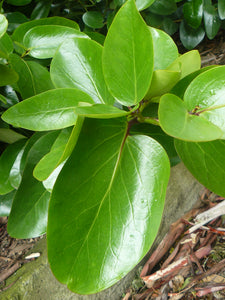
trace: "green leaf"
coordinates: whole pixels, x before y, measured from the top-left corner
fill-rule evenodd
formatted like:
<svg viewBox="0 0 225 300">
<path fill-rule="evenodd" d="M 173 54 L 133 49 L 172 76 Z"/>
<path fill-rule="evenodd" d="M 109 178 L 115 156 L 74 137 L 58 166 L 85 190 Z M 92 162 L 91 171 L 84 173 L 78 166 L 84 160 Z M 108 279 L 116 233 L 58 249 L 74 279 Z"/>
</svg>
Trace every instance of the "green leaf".
<svg viewBox="0 0 225 300">
<path fill-rule="evenodd" d="M 40 25 L 30 29 L 25 35 L 23 39 L 23 44 L 28 50 L 30 55 L 36 58 L 42 59 L 49 58 L 53 57 L 57 49 L 61 43 L 67 39 L 76 37 L 83 38 L 90 38 L 86 34 L 82 33 L 76 29 L 69 27 L 57 25 Z"/>
<path fill-rule="evenodd" d="M 225 184 L 224 186 L 225 178 L 224 158 L 225 148 L 225 140 L 218 140 L 209 142 L 195 143 L 187 142 L 176 140 L 175 145 L 178 153 L 185 165 L 189 170 L 196 178 L 196 179 L 206 187 L 215 193 L 225 198 Z"/>
<path fill-rule="evenodd" d="M 172 94 L 166 94 L 161 97 L 159 107 L 159 119 L 161 128 L 168 134 L 179 139 L 191 141 L 208 141 L 217 139 L 222 137 L 222 130 L 212 123 L 203 117 L 196 115 L 186 107 L 186 102 L 184 102 L 178 97 Z"/>
<path fill-rule="evenodd" d="M 82 116 L 91 118 L 106 119 L 111 118 L 115 118 L 125 116 L 128 114 L 130 114 L 130 112 L 125 111 L 121 110 L 116 107 L 110 105 L 102 104 L 95 104 L 93 105 L 81 106 L 76 108 L 75 110 L 76 114 Z"/>
<path fill-rule="evenodd" d="M 12 204 L 15 193 L 15 190 L 9 193 L 4 195 L 0 195 L 0 217 L 9 216 L 11 209 Z"/>
<path fill-rule="evenodd" d="M 24 23 L 17 28 L 14 32 L 12 36 L 13 42 L 14 40 L 17 46 L 16 49 L 19 53 L 23 53 L 24 52 L 23 39 L 26 33 L 32 28 L 36 26 L 45 25 L 59 25 L 73 28 L 79 30 L 79 25 L 75 22 L 71 20 L 61 17 L 48 17 L 50 18 L 45 18 L 37 20 L 34 20 Z"/>
<path fill-rule="evenodd" d="M 116 15 L 109 29 L 105 42 L 103 50 L 103 71 L 105 79 L 110 91 L 117 100 L 122 104 L 128 106 L 134 105 L 141 101 L 148 90 L 151 81 L 153 68 L 153 45 L 150 31 L 138 12 L 133 0 L 128 0 Z"/>
<path fill-rule="evenodd" d="M 92 28 L 102 28 L 104 25 L 104 20 L 103 16 L 100 12 L 96 11 L 88 11 L 84 13 L 82 17 L 83 22 L 89 27 Z"/>
<path fill-rule="evenodd" d="M 148 10 L 156 14 L 161 15 L 169 15 L 176 11 L 177 8 L 176 3 L 174 0 L 156 0 L 148 9 Z"/>
<path fill-rule="evenodd" d="M 168 17 L 164 17 L 163 20 L 162 25 L 162 29 L 168 34 L 172 36 L 175 32 L 176 33 L 179 27 L 179 25 L 172 20 L 172 19 Z"/>
<path fill-rule="evenodd" d="M 180 70 L 181 72 L 181 79 L 190 74 L 200 69 L 201 67 L 201 58 L 199 53 L 197 50 L 193 50 L 188 52 L 178 57 L 167 69 L 168 70 L 172 70 L 176 71 Z"/>
<path fill-rule="evenodd" d="M 16 132 L 11 129 L 7 128 L 0 128 L 0 141 L 2 142 L 11 144 L 25 138 L 25 136 Z"/>
<path fill-rule="evenodd" d="M 5 15 L 8 21 L 9 22 L 7 31 L 11 33 L 14 32 L 14 31 L 19 25 L 29 21 L 29 20 L 25 15 L 20 12 L 7 12 L 9 13 L 5 13 Z"/>
<path fill-rule="evenodd" d="M 23 6 L 28 4 L 33 0 L 7 0 L 7 4 L 8 3 L 12 5 L 19 6 Z"/>
<path fill-rule="evenodd" d="M 213 68 L 201 74 L 194 79 L 188 87 L 184 95 L 184 101 L 188 110 L 191 111 L 195 110 L 195 114 L 207 120 L 218 127 L 223 131 L 223 135 L 221 137 L 223 140 L 225 137 L 225 66 L 218 66 L 220 67 Z"/>
<path fill-rule="evenodd" d="M 7 59 L 9 54 L 13 52 L 14 47 L 13 46 L 12 40 L 11 39 L 7 33 L 5 33 L 0 39 L 0 57 L 6 58 Z"/>
<path fill-rule="evenodd" d="M 222 0 L 218 0 L 218 12 L 220 19 L 224 20 L 225 18 L 225 2 Z"/>
<path fill-rule="evenodd" d="M 0 195 L 6 194 L 13 190 L 14 189 L 11 185 L 9 178 L 10 172 L 13 165 L 19 153 L 24 146 L 26 141 L 27 140 L 22 140 L 24 141 L 19 141 L 8 146 L 1 156 L 0 159 Z"/>
<path fill-rule="evenodd" d="M 46 190 L 41 182 L 36 180 L 33 176 L 33 170 L 36 164 L 50 149 L 59 132 L 56 131 L 49 133 L 38 139 L 29 152 L 26 163 L 21 183 L 17 192 L 14 199 L 11 211 L 8 222 L 8 226 L 7 228 L 10 236 L 18 238 L 30 238 L 38 236 L 45 233 L 46 231 L 48 208 L 50 193 Z"/>
<path fill-rule="evenodd" d="M 180 39 L 182 43 L 186 49 L 190 50 L 194 48 L 204 39 L 205 35 L 205 31 L 203 27 L 201 26 L 197 27 L 199 28 L 194 29 L 186 24 L 185 21 L 182 21 L 180 25 Z"/>
<path fill-rule="evenodd" d="M 154 70 L 162 70 L 167 68 L 174 60 L 178 58 L 178 50 L 176 45 L 171 37 L 163 31 L 155 28 L 149 27 L 150 31 L 152 35 L 154 52 Z"/>
<path fill-rule="evenodd" d="M 57 279 L 68 286 L 71 291 L 81 294 L 89 294 L 98 292 L 112 285 L 130 271 L 141 259 L 147 252 L 153 242 L 158 230 L 163 210 L 165 194 L 169 176 L 169 163 L 168 158 L 163 149 L 157 142 L 150 138 L 142 135 L 132 136 L 127 136 L 127 123 L 125 118 L 109 120 L 86 119 L 77 144 L 72 154 L 64 166 L 55 184 L 50 202 L 47 234 L 49 262 L 52 270 Z M 60 217 L 61 222 L 56 221 Z"/>
<path fill-rule="evenodd" d="M 10 183 L 13 188 L 18 189 L 19 186 L 21 182 L 22 178 L 22 172 L 21 168 L 22 164 L 22 159 L 27 143 L 27 141 L 25 145 L 18 154 L 16 158 L 10 171 L 9 178 Z"/>
<path fill-rule="evenodd" d="M 15 91 L 12 87 L 8 85 L 9 86 L 0 87 L 0 92 L 2 96 L 6 99 L 7 103 L 6 108 L 7 108 L 19 102 L 18 96 L 17 95 Z"/>
<path fill-rule="evenodd" d="M 203 0 L 190 0 L 190 1 L 185 3 L 183 6 L 183 11 L 184 17 L 188 25 L 194 28 L 198 28 L 200 25 L 202 20 L 203 14 Z"/>
<path fill-rule="evenodd" d="M 11 54 L 9 58 L 10 58 L 10 62 L 13 68 L 16 70 L 19 75 L 19 79 L 17 83 L 20 93 L 23 99 L 25 99 L 45 91 L 52 89 L 54 89 L 53 83 L 51 82 L 50 75 L 47 69 L 39 64 L 35 62 L 30 61 L 26 61 L 15 54 Z"/>
<path fill-rule="evenodd" d="M 103 45 L 105 40 L 105 36 L 104 35 L 97 32 L 96 32 L 85 30 L 84 33 L 88 35 L 91 39 L 97 42 L 101 45 Z"/>
<path fill-rule="evenodd" d="M 43 1 L 39 1 L 36 5 L 33 11 L 32 12 L 31 16 L 31 20 L 45 18 L 47 17 L 50 11 L 51 5 L 51 1 L 47 0 L 47 1 L 45 0 Z"/>
<path fill-rule="evenodd" d="M 72 129 L 72 127 L 64 129 L 61 132 L 52 146 L 50 151 L 40 160 L 34 169 L 33 173 L 34 177 L 41 181 L 46 180 L 57 167 L 69 157 L 73 150 L 76 144 L 83 122 L 83 118 L 78 118 L 76 124 Z"/>
<path fill-rule="evenodd" d="M 147 8 L 151 5 L 153 5 L 151 4 L 157 0 L 136 0 L 136 4 L 137 8 L 139 11 L 143 10 Z"/>
<path fill-rule="evenodd" d="M 91 96 L 95 103 L 100 103 L 113 104 L 115 100 L 109 92 L 105 82 L 102 70 L 102 46 L 95 42 L 89 39 L 84 39 L 76 38 L 65 41 L 59 48 L 52 61 L 50 71 L 52 80 L 56 87 L 78 88 Z"/>
<path fill-rule="evenodd" d="M 74 89 L 64 88 L 66 89 L 59 89 L 51 90 L 37 95 L 25 100 L 13 106 L 3 113 L 2 118 L 4 121 L 17 127 L 22 127 L 26 129 L 37 131 L 41 131 L 59 129 L 71 126 L 75 124 L 77 119 L 77 115 L 75 113 L 75 108 L 83 102 L 88 103 L 93 103 L 93 100 L 86 94 L 80 90 Z"/>
<path fill-rule="evenodd" d="M 221 24 L 221 21 L 219 17 L 218 12 L 215 6 L 208 2 L 207 1 L 204 5 L 204 22 L 206 34 L 209 39 L 213 39 L 216 35 L 217 34 Z"/>
<path fill-rule="evenodd" d="M 0 38 L 5 34 L 8 26 L 8 22 L 6 18 L 3 14 L 0 14 Z"/>
<path fill-rule="evenodd" d="M 163 70 L 157 70 L 153 72 L 153 75 L 150 87 L 148 92 L 144 98 L 149 100 L 154 97 L 163 95 L 164 94 L 169 92 L 172 88 L 179 80 L 181 76 L 181 72 L 177 71 Z"/>
<path fill-rule="evenodd" d="M 18 80 L 18 76 L 16 72 L 12 69 L 5 65 L 0 64 L 0 86 L 10 85 L 14 83 Z"/>
</svg>

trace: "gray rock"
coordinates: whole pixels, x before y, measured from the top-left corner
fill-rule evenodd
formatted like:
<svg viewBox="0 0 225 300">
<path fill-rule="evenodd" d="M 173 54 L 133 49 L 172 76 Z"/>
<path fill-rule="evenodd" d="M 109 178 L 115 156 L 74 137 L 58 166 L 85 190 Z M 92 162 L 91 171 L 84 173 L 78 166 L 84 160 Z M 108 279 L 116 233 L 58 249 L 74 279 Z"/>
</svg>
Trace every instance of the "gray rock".
<svg viewBox="0 0 225 300">
<path fill-rule="evenodd" d="M 58 282 L 53 275 L 49 267 L 47 259 L 46 239 L 44 238 L 38 242 L 32 250 L 32 252 L 40 252 L 41 256 L 35 261 L 26 264 L 7 280 L 6 285 L 15 282 L 9 289 L 0 294 L 0 299 L 5 300 L 61 300 L 117 300 L 121 299 L 122 295 L 130 285 L 134 278 L 139 267 L 144 264 L 147 259 L 160 242 L 168 230 L 170 225 L 192 208 L 197 205 L 199 196 L 203 191 L 204 187 L 196 181 L 193 177 L 183 165 L 182 163 L 172 168 L 170 181 L 168 186 L 163 218 L 161 224 L 157 237 L 147 256 L 126 276 L 119 282 L 110 288 L 97 294 L 85 296 L 75 294 L 68 290 L 66 286 Z"/>
</svg>

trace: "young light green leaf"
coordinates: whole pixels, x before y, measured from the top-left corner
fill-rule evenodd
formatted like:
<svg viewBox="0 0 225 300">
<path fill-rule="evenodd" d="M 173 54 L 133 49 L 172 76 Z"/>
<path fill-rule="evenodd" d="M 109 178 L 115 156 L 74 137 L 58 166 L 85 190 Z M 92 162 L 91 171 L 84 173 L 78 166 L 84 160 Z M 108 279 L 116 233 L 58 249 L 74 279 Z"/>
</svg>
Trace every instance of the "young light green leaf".
<svg viewBox="0 0 225 300">
<path fill-rule="evenodd" d="M 3 14 L 0 14 L 0 38 L 4 35 L 6 31 L 8 26 L 8 22 L 6 18 Z"/>
<path fill-rule="evenodd" d="M 54 88 L 53 84 L 50 77 L 50 74 L 46 68 L 35 62 L 31 61 L 26 61 L 15 54 L 11 54 L 9 58 L 10 59 L 10 63 L 13 67 L 17 71 L 19 75 L 19 79 L 17 83 L 20 93 L 23 99 L 25 99 L 33 96 L 40 93 Z"/>
<path fill-rule="evenodd" d="M 0 64 L 0 86 L 10 85 L 18 81 L 18 74 L 12 69 L 5 65 Z"/>
<path fill-rule="evenodd" d="M 225 148 L 225 140 L 219 140 L 208 142 L 194 143 L 190 142 L 186 142 L 178 140 L 175 140 L 175 146 L 178 153 L 185 165 L 198 181 L 206 187 L 215 193 L 225 198 L 225 184 L 224 186 L 225 178 L 224 158 Z"/>
<path fill-rule="evenodd" d="M 104 43 L 103 54 L 103 71 L 106 82 L 112 95 L 122 104 L 128 106 L 134 105 L 141 101 L 147 92 L 151 81 L 153 69 L 153 44 L 151 34 L 147 26 L 141 17 L 137 10 L 134 0 L 128 0 L 116 15 L 110 27 Z"/>
<path fill-rule="evenodd" d="M 0 217 L 9 216 L 10 213 L 13 200 L 16 191 L 14 190 L 9 193 L 4 195 L 0 195 Z"/>
<path fill-rule="evenodd" d="M 76 108 L 75 110 L 76 114 L 82 116 L 92 118 L 105 119 L 112 118 L 116 118 L 128 115 L 130 112 L 125 111 L 121 110 L 118 108 L 110 105 L 102 104 L 95 104 L 93 105 L 81 106 Z"/>
<path fill-rule="evenodd" d="M 161 70 L 157 70 L 153 72 L 153 75 L 150 87 L 147 94 L 146 93 L 145 99 L 150 99 L 153 97 L 160 96 L 164 94 L 169 92 L 172 88 L 179 80 L 181 76 L 181 72 L 179 71 Z"/>
<path fill-rule="evenodd" d="M 82 33 L 76 29 L 64 26 L 58 25 L 39 25 L 41 26 L 36 26 L 30 29 L 25 35 L 23 39 L 23 43 L 26 48 L 29 52 L 29 55 L 40 59 L 49 58 L 53 57 L 56 51 L 60 44 L 67 39 L 76 37 L 83 38 L 90 38 L 86 34 Z"/>
<path fill-rule="evenodd" d="M 36 164 L 50 149 L 59 132 L 53 131 L 39 138 L 30 150 L 27 159 L 21 183 L 18 189 L 14 199 L 8 222 L 8 226 L 7 228 L 10 236 L 18 238 L 30 238 L 38 236 L 45 233 L 46 229 L 47 222 L 48 206 L 49 202 L 50 194 L 44 187 L 41 182 L 37 181 L 33 176 L 33 170 Z"/>
<path fill-rule="evenodd" d="M 154 27 L 149 27 L 149 29 L 151 33 L 153 41 L 154 55 L 154 70 L 163 70 L 167 68 L 174 60 L 178 58 L 178 50 L 176 45 L 173 40 L 168 34 L 161 30 L 153 28 Z"/>
<path fill-rule="evenodd" d="M 199 53 L 197 50 L 194 50 L 187 52 L 179 57 L 166 69 L 171 70 L 175 70 L 173 71 L 181 70 L 181 79 L 193 72 L 194 72 L 200 69 L 201 65 L 201 58 Z"/>
<path fill-rule="evenodd" d="M 70 290 L 80 294 L 89 294 L 98 292 L 112 285 L 130 271 L 147 252 L 157 233 L 163 210 L 165 194 L 169 176 L 169 162 L 164 150 L 158 143 L 149 137 L 140 135 L 134 136 L 127 136 L 127 123 L 125 118 L 109 120 L 86 119 L 76 147 L 64 166 L 54 186 L 50 203 L 47 234 L 49 263 L 54 274 L 62 283 L 67 284 Z M 58 221 L 59 216 L 64 225 L 63 228 Z M 101 240 L 98 239 L 101 233 Z M 88 281 L 88 285 L 84 283 Z"/>
<path fill-rule="evenodd" d="M 12 38 L 16 45 L 16 50 L 20 53 L 24 53 L 23 39 L 26 33 L 32 28 L 36 26 L 45 25 L 59 25 L 73 28 L 79 30 L 79 25 L 75 22 L 66 18 L 60 17 L 48 17 L 50 18 L 45 18 L 37 20 L 33 20 L 22 24 L 18 27 L 16 29 L 13 33 Z"/>
<path fill-rule="evenodd" d="M 27 140 L 22 140 L 24 141 L 19 141 L 8 146 L 1 156 L 0 159 L 0 195 L 6 194 L 13 190 L 14 189 L 11 184 L 9 178 L 10 172 L 13 165 L 19 153 L 24 146 L 26 141 Z"/>
<path fill-rule="evenodd" d="M 26 129 L 37 131 L 41 131 L 59 129 L 71 126 L 75 124 L 77 119 L 77 115 L 75 113 L 75 108 L 83 102 L 88 103 L 94 103 L 90 96 L 80 90 L 74 89 L 64 88 L 66 89 L 59 89 L 51 90 L 37 95 L 25 100 L 13 106 L 3 113 L 2 118 L 4 121 L 17 127 L 22 127 Z"/>
<path fill-rule="evenodd" d="M 159 107 L 159 119 L 161 128 L 168 134 L 179 139 L 190 141 L 209 141 L 217 139 L 221 137 L 223 133 L 221 129 L 203 117 L 194 114 L 193 112 L 189 111 L 185 105 L 185 102 L 178 97 L 172 94 L 166 94 L 161 97 Z"/>
<path fill-rule="evenodd" d="M 52 80 L 56 87 L 60 87 L 77 88 L 84 91 L 91 96 L 95 103 L 101 103 L 112 104 L 116 101 L 109 92 L 105 82 L 102 70 L 102 46 L 95 42 L 89 39 L 84 39 L 76 38 L 74 39 L 70 39 L 64 42 L 59 48 L 52 61 L 50 71 Z"/>
<path fill-rule="evenodd" d="M 225 66 L 218 66 L 220 67 L 213 68 L 203 73 L 198 76 L 191 82 L 186 91 L 184 95 L 184 101 L 186 106 L 189 111 L 193 111 L 194 109 L 196 115 L 206 119 L 207 120 L 218 127 L 223 131 L 223 135 L 221 137 L 223 140 L 225 137 Z"/>
</svg>

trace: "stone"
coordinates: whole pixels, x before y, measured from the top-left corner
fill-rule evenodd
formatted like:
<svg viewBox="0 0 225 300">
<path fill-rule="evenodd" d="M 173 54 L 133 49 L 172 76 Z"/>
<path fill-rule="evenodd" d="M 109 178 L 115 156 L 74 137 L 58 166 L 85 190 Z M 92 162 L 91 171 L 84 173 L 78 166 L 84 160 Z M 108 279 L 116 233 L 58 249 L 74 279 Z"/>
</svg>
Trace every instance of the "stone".
<svg viewBox="0 0 225 300">
<path fill-rule="evenodd" d="M 68 290 L 66 286 L 58 282 L 53 275 L 49 267 L 47 259 L 47 250 L 45 237 L 38 242 L 32 250 L 32 252 L 40 252 L 41 256 L 37 259 L 24 265 L 6 281 L 6 286 L 14 282 L 14 284 L 8 289 L 0 294 L 0 300 L 7 300 L 85 300 L 117 300 L 121 299 L 122 295 L 131 284 L 139 268 L 144 265 L 150 255 L 155 249 L 169 229 L 170 225 L 178 219 L 192 208 L 198 205 L 199 201 L 199 195 L 203 192 L 204 188 L 189 172 L 182 163 L 181 163 L 171 169 L 171 175 L 167 191 L 164 212 L 160 228 L 156 239 L 148 254 L 135 268 L 116 284 L 104 291 L 97 294 L 89 295 L 78 295 Z"/>
</svg>

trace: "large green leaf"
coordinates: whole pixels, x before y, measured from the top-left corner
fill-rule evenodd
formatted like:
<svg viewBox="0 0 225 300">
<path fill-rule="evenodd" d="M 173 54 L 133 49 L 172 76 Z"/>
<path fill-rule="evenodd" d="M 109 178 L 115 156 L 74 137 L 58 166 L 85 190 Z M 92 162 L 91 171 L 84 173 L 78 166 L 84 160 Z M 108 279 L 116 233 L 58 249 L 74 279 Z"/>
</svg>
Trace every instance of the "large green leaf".
<svg viewBox="0 0 225 300">
<path fill-rule="evenodd" d="M 160 101 L 159 110 L 159 118 L 160 124 L 163 130 L 168 134 L 172 136 L 183 140 L 194 141 L 208 141 L 217 139 L 221 137 L 223 133 L 221 129 L 203 117 L 197 115 L 191 111 L 188 110 L 186 103 L 176 96 L 172 94 L 166 94 L 161 97 Z"/>
<path fill-rule="evenodd" d="M 186 49 L 190 50 L 194 48 L 204 39 L 205 35 L 205 31 L 202 25 L 197 28 L 193 28 L 188 25 L 184 20 L 182 20 L 180 26 L 179 30 L 180 32 L 180 39 L 182 43 Z"/>
<path fill-rule="evenodd" d="M 59 48 L 51 63 L 51 69 L 50 71 L 52 80 L 56 87 L 62 87 L 79 88 L 91 96 L 95 103 L 102 103 L 113 104 L 115 100 L 109 92 L 104 79 L 102 69 L 102 46 L 92 40 L 76 38 L 65 41 Z"/>
<path fill-rule="evenodd" d="M 83 38 L 89 38 L 87 35 L 74 28 L 58 25 L 39 25 L 41 26 L 36 26 L 30 29 L 25 35 L 23 39 L 23 44 L 28 50 L 30 55 L 36 58 L 42 59 L 49 58 L 53 57 L 57 49 L 61 43 L 67 39 L 76 37 Z"/>
<path fill-rule="evenodd" d="M 48 206 L 49 202 L 50 194 L 43 186 L 42 182 L 36 180 L 33 176 L 33 170 L 36 164 L 50 149 L 59 132 L 55 131 L 49 133 L 38 139 L 30 150 L 27 158 L 25 167 L 21 183 L 18 189 L 14 199 L 8 222 L 8 226 L 7 228 L 10 236 L 18 238 L 30 238 L 38 236 L 45 233 L 46 229 L 47 222 Z"/>
<path fill-rule="evenodd" d="M 174 60 L 178 58 L 178 50 L 176 45 L 173 40 L 168 34 L 161 30 L 153 28 L 154 27 L 149 27 L 153 39 L 154 57 L 154 70 L 162 70 L 167 68 Z"/>
<path fill-rule="evenodd" d="M 46 68 L 35 62 L 31 61 L 26 61 L 15 54 L 11 54 L 10 57 L 10 63 L 15 70 L 16 70 L 19 75 L 19 79 L 17 82 L 17 86 L 18 84 L 19 91 L 23 99 L 24 99 L 28 98 L 45 91 L 52 89 L 54 89 L 53 83 L 52 83 L 50 78 L 50 74 Z"/>
<path fill-rule="evenodd" d="M 13 44 L 11 39 L 7 33 L 5 33 L 0 39 L 0 57 L 7 58 L 8 58 L 8 55 L 13 52 Z"/>
<path fill-rule="evenodd" d="M 225 178 L 225 169 L 224 165 L 225 155 L 225 140 L 220 140 L 208 142 L 197 143 L 187 142 L 176 140 L 175 142 L 175 146 L 179 155 L 184 163 L 191 173 L 195 176 L 197 180 L 209 189 L 215 193 L 224 197 L 225 197 L 225 184 L 224 186 Z"/>
<path fill-rule="evenodd" d="M 15 190 L 9 193 L 4 195 L 0 195 L 0 217 L 9 216 L 11 209 L 12 204 L 14 196 L 15 196 Z"/>
<path fill-rule="evenodd" d="M 97 118 L 102 119 L 115 118 L 125 116 L 130 113 L 129 111 L 125 111 L 113 106 L 104 104 L 95 104 L 93 105 L 81 106 L 76 108 L 75 112 L 79 115 L 91 118 Z"/>
<path fill-rule="evenodd" d="M 104 44 L 103 53 L 103 70 L 106 81 L 110 91 L 119 102 L 124 105 L 129 106 L 137 104 L 144 97 L 148 90 L 152 76 L 153 66 L 153 44 L 150 31 L 138 12 L 135 4 L 133 0 L 128 0 L 116 15 L 110 27 Z"/>
<path fill-rule="evenodd" d="M 22 140 L 24 141 L 19 141 L 8 146 L 1 156 L 0 159 L 0 195 L 6 194 L 13 190 L 15 188 L 11 185 L 9 177 L 10 176 L 10 172 L 15 161 L 22 148 L 24 147 L 26 140 Z"/>
<path fill-rule="evenodd" d="M 13 33 L 12 38 L 15 43 L 17 46 L 16 50 L 20 52 L 18 53 L 22 53 L 24 52 L 23 39 L 26 33 L 32 28 L 36 26 L 45 25 L 59 25 L 73 28 L 79 30 L 79 25 L 75 22 L 71 20 L 61 17 L 48 17 L 50 18 L 45 18 L 37 20 L 33 20 L 22 24 L 18 27 L 16 29 Z"/>
<path fill-rule="evenodd" d="M 202 20 L 203 14 L 203 0 L 190 0 L 183 5 L 183 11 L 184 17 L 190 27 L 197 28 L 200 26 Z"/>
<path fill-rule="evenodd" d="M 196 77 L 190 84 L 187 89 L 184 95 L 184 101 L 188 110 L 191 111 L 195 111 L 195 114 L 209 121 L 213 124 L 217 126 L 223 131 L 223 135 L 221 137 L 223 140 L 225 137 L 225 66 L 221 66 L 214 68 L 210 69 Z"/>
<path fill-rule="evenodd" d="M 16 82 L 18 79 L 19 78 L 17 73 L 12 69 L 5 65 L 0 64 L 0 86 L 10 85 Z"/>
<path fill-rule="evenodd" d="M 169 162 L 164 150 L 157 142 L 144 135 L 128 136 L 126 118 L 108 120 L 86 119 L 84 124 L 76 147 L 64 166 L 55 184 L 50 202 L 47 234 L 48 248 L 48 256 L 51 268 L 58 280 L 68 285 L 69 289 L 80 294 L 86 294 L 95 293 L 112 285 L 130 271 L 148 251 L 157 233 L 163 210 L 165 194 L 169 176 Z"/>
<path fill-rule="evenodd" d="M 75 113 L 75 108 L 83 103 L 94 103 L 90 96 L 80 90 L 74 89 L 64 88 L 66 89 L 59 89 L 51 90 L 37 95 L 25 100 L 15 105 L 10 108 L 2 115 L 2 119 L 6 122 L 11 124 L 17 127 L 22 127 L 30 130 L 39 131 L 59 129 L 71 126 L 75 124 L 77 119 L 77 115 Z"/>
<path fill-rule="evenodd" d="M 221 24 L 221 21 L 218 14 L 217 8 L 213 5 L 212 5 L 211 1 L 207 1 L 205 0 L 204 7 L 204 22 L 206 34 L 209 39 L 213 39 L 216 35 L 217 34 Z"/>
<path fill-rule="evenodd" d="M 6 18 L 3 14 L 0 14 L 0 38 L 4 35 L 6 31 L 8 26 L 8 22 Z"/>
</svg>

